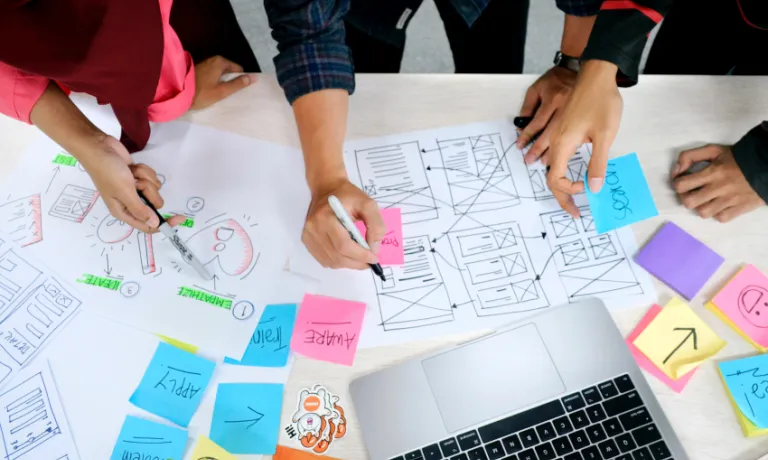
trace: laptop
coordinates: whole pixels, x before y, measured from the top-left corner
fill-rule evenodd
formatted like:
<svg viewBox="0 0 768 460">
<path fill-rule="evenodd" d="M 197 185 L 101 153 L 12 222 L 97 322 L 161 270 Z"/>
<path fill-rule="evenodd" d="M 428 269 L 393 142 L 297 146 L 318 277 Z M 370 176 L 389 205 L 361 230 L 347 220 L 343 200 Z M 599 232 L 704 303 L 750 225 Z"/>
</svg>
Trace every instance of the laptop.
<svg viewBox="0 0 768 460">
<path fill-rule="evenodd" d="M 588 299 L 578 303 L 550 309 L 541 314 L 502 328 L 488 335 L 356 379 L 350 385 L 351 394 L 370 460 L 603 460 L 688 460 L 687 456 L 603 303 L 598 299 Z"/>
</svg>

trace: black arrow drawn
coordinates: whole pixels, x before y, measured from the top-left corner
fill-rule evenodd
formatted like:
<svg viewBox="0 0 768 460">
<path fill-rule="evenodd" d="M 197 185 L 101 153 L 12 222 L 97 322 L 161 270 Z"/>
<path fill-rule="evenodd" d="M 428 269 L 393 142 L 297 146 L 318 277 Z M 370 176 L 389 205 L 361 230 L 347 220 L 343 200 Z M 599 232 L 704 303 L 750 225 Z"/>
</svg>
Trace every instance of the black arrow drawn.
<svg viewBox="0 0 768 460">
<path fill-rule="evenodd" d="M 105 274 L 109 276 L 112 272 L 112 267 L 110 267 L 109 261 L 108 254 L 105 254 L 106 264 L 106 269 L 104 270 Z"/>
<path fill-rule="evenodd" d="M 219 278 L 218 277 L 215 273 L 212 278 L 214 286 L 214 291 L 216 291 L 216 283 Z"/>
<path fill-rule="evenodd" d="M 53 170 L 54 172 L 53 176 L 47 188 L 45 193 L 47 194 L 51 187 L 53 182 L 54 181 L 56 176 L 60 171 L 60 166 L 56 166 Z"/>
<path fill-rule="evenodd" d="M 687 342 L 689 338 L 693 337 L 693 349 L 697 351 L 697 336 L 695 328 L 674 328 L 673 331 L 688 331 L 685 337 L 672 351 L 664 360 L 662 364 L 666 364 L 669 359 Z"/>
<path fill-rule="evenodd" d="M 547 260 L 544 266 L 544 267 L 539 274 L 537 274 L 535 279 L 538 281 L 544 273 L 549 263 L 557 252 L 561 251 L 562 247 L 558 247 L 555 251 L 553 251 Z"/>
<path fill-rule="evenodd" d="M 250 429 L 254 425 L 260 421 L 264 416 L 264 414 L 257 411 L 249 406 L 246 407 L 254 413 L 257 414 L 255 418 L 251 419 L 237 420 L 229 420 L 224 423 L 247 423 L 252 422 L 245 429 Z"/>
<path fill-rule="evenodd" d="M 438 252 L 433 248 L 429 250 L 431 251 L 431 252 L 438 255 L 448 265 L 452 268 L 459 271 L 466 271 L 466 269 L 461 269 L 451 264 L 443 255 Z"/>
</svg>

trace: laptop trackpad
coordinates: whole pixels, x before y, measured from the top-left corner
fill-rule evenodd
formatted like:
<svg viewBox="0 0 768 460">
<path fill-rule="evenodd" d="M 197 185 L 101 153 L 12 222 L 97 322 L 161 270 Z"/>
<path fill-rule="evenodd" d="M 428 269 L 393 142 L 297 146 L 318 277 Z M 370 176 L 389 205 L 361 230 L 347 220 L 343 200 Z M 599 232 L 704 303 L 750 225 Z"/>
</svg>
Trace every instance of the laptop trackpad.
<svg viewBox="0 0 768 460">
<path fill-rule="evenodd" d="M 452 432 L 495 418 L 537 402 L 543 402 L 564 392 L 566 388 L 551 358 L 535 324 L 528 324 L 487 338 L 424 360 L 422 365 L 448 432 Z"/>
</svg>

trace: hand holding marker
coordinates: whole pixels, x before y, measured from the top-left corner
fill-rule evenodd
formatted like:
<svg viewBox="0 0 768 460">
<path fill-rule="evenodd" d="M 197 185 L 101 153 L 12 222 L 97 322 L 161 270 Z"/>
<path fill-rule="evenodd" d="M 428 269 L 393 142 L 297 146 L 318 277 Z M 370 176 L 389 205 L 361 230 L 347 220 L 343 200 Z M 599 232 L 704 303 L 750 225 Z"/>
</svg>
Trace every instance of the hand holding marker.
<svg viewBox="0 0 768 460">
<path fill-rule="evenodd" d="M 330 206 L 337 218 L 353 240 L 367 250 L 372 250 L 355 225 L 352 219 L 347 212 L 338 198 L 332 195 L 328 199 Z M 369 264 L 374 273 L 382 279 L 382 281 L 387 281 L 380 263 Z"/>
</svg>

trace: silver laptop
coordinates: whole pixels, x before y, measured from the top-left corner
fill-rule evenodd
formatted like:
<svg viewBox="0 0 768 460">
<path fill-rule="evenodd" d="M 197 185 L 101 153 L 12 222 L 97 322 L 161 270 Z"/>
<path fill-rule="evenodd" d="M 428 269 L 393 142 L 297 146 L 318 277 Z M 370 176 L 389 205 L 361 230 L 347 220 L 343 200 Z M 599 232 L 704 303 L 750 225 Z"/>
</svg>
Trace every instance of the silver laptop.
<svg viewBox="0 0 768 460">
<path fill-rule="evenodd" d="M 508 326 L 489 335 L 353 380 L 350 390 L 369 456 L 373 460 L 508 460 L 641 460 L 688 459 L 681 445 L 602 302 L 596 298 L 552 309 L 539 315 Z"/>
</svg>

